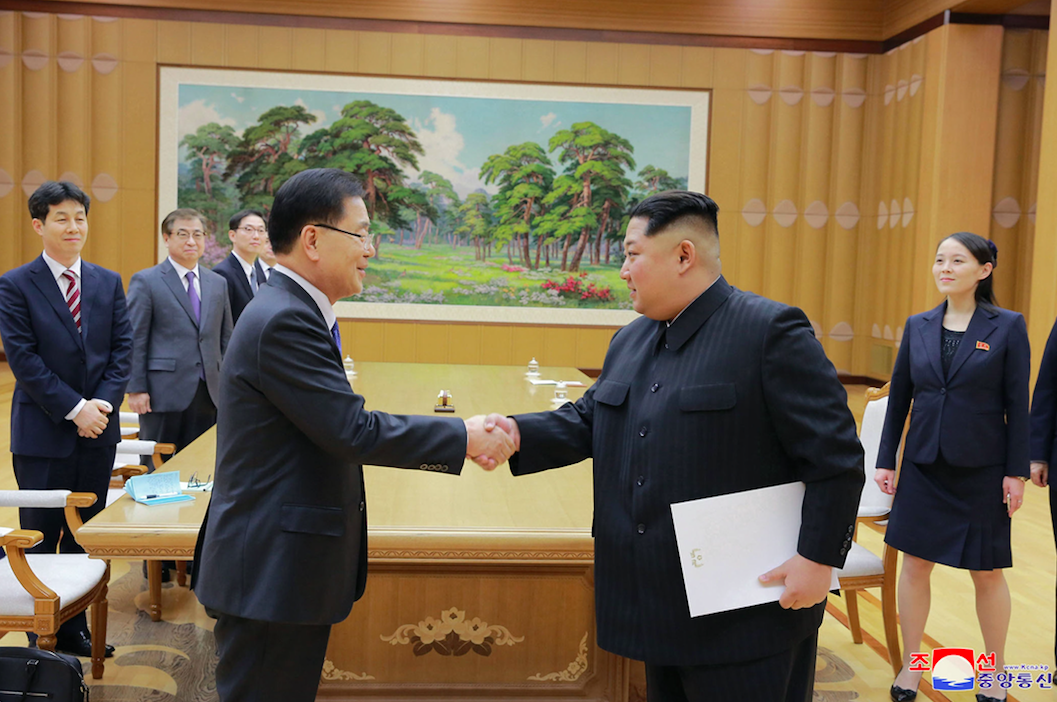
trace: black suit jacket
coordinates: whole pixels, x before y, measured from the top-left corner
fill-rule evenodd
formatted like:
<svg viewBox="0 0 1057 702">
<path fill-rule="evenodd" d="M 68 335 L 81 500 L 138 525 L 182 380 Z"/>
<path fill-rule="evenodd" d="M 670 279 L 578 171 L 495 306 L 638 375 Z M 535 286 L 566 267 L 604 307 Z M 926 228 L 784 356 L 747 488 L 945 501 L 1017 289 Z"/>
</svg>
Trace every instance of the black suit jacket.
<svg viewBox="0 0 1057 702">
<path fill-rule="evenodd" d="M 896 454 L 911 400 L 914 404 L 903 452 L 904 459 L 923 465 L 934 463 L 940 454 L 952 465 L 970 467 L 1005 465 L 1007 476 L 1029 476 L 1029 416 L 1028 412 L 1029 342 L 1022 314 L 1001 308 L 978 306 L 945 376 L 941 364 L 942 323 L 947 302 L 929 311 L 909 317 L 906 323 L 891 382 L 888 408 L 878 453 L 878 468 L 895 468 Z"/>
<path fill-rule="evenodd" d="M 786 611 L 776 603 L 691 619 L 689 614 L 670 509 L 672 503 L 798 481 L 807 483 L 798 551 L 809 560 L 841 567 L 850 544 L 863 479 L 863 455 L 844 391 L 802 311 L 733 288 L 721 277 L 666 329 L 667 324 L 640 317 L 613 337 L 600 378 L 580 400 L 551 412 L 516 416 L 521 432 L 521 451 L 510 460 L 513 474 L 523 475 L 593 457 L 596 608 L 599 646 L 615 653 L 657 665 L 719 664 L 753 659 L 783 651 L 815 632 L 825 607 Z"/>
<path fill-rule="evenodd" d="M 342 359 L 316 303 L 298 283 L 276 271 L 233 331 L 222 365 L 218 412 L 215 482 L 206 522 L 200 531 L 195 584 L 199 601 L 212 609 L 248 619 L 305 624 L 331 624 L 345 619 L 364 589 L 367 567 L 366 507 L 361 463 L 460 473 L 466 454 L 466 435 L 462 419 L 390 415 L 365 410 L 363 397 L 353 392 L 343 370 Z"/>
<path fill-rule="evenodd" d="M 1042 358 L 1031 404 L 1031 425 L 1030 430 L 1031 442 L 1030 461 L 1039 461 L 1048 463 L 1054 471 L 1050 484 L 1051 488 L 1057 485 L 1057 323 L 1055 323 L 1048 338 Z"/>
<path fill-rule="evenodd" d="M 223 276 L 227 282 L 233 321 L 236 324 L 244 309 L 254 297 L 254 293 L 240 262 L 233 252 L 211 269 Z M 258 279 L 258 287 L 263 283 Z"/>
<path fill-rule="evenodd" d="M 92 440 L 78 437 L 76 424 L 63 418 L 83 399 L 106 399 L 117 411 L 123 399 L 131 368 L 132 334 L 121 277 L 116 273 L 81 260 L 81 333 L 78 329 L 47 263 L 40 257 L 0 276 L 0 329 L 7 358 L 16 379 L 11 412 L 11 453 L 60 459 L 71 455 L 77 446 L 109 446 L 121 440 L 119 422 L 111 421 L 100 436 Z"/>
</svg>

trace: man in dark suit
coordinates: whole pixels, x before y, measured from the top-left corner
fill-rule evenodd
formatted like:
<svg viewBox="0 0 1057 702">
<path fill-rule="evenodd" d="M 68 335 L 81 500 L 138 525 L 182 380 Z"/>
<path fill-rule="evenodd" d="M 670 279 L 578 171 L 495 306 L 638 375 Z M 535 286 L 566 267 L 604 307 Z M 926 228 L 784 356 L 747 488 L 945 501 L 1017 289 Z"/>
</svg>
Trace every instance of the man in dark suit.
<svg viewBox="0 0 1057 702">
<path fill-rule="evenodd" d="M 109 422 L 109 415 L 121 404 L 129 377 L 132 337 L 120 275 L 82 260 L 80 254 L 88 234 L 89 198 L 73 183 L 48 181 L 28 198 L 33 228 L 43 239 L 43 255 L 0 276 L 0 331 L 10 367 L 16 378 L 11 414 L 11 447 L 14 472 L 20 489 L 64 489 L 97 494 L 98 502 L 80 512 L 85 521 L 103 509 L 120 433 L 118 422 Z M 33 551 L 82 553 L 59 510 L 20 509 L 21 528 L 42 531 L 44 539 Z M 57 633 L 56 648 L 81 656 L 91 656 L 91 644 L 84 613 L 64 623 Z M 108 646 L 106 656 L 112 656 L 113 648 Z"/>
<path fill-rule="evenodd" d="M 594 458 L 596 610 L 599 646 L 616 654 L 645 661 L 649 702 L 722 701 L 803 702 L 812 698 L 817 636 L 833 567 L 841 567 L 851 544 L 863 474 L 863 455 L 844 391 L 802 311 L 734 288 L 721 276 L 716 203 L 702 194 L 674 191 L 651 196 L 633 209 L 624 242 L 626 258 L 620 273 L 630 289 L 634 309 L 644 315 L 614 335 L 599 379 L 580 400 L 551 412 L 487 419 L 510 433 L 520 449 L 509 465 L 518 476 Z M 674 503 L 793 482 L 807 483 L 797 555 L 760 578 L 785 588 L 779 602 L 694 618 L 689 615 L 670 507 Z"/>
<path fill-rule="evenodd" d="M 207 518 L 201 530 L 195 572 L 197 597 L 218 619 L 215 629 L 218 649 L 217 687 L 222 702 L 261 700 L 307 701 L 315 699 L 331 625 L 344 619 L 364 590 L 367 572 L 367 520 L 361 463 L 459 474 L 467 454 L 492 467 L 513 452 L 513 442 L 501 431 L 485 432 L 483 418 L 468 420 L 393 415 L 365 410 L 364 399 L 352 390 L 344 372 L 334 302 L 361 291 L 368 261 L 374 252 L 362 187 L 350 175 L 335 169 L 309 169 L 290 178 L 276 193 L 268 229 L 279 264 L 235 328 L 222 366 L 218 412 L 216 479 Z"/>
<path fill-rule="evenodd" d="M 230 218 L 228 234 L 233 246 L 231 254 L 212 269 L 223 276 L 227 280 L 231 308 L 234 322 L 237 322 L 243 310 L 264 282 L 258 279 L 259 274 L 255 266 L 255 262 L 263 242 L 268 235 L 263 213 L 257 210 L 245 209 L 236 213 Z"/>
<path fill-rule="evenodd" d="M 271 272 L 277 263 L 277 260 L 271 247 L 270 240 L 265 236 L 258 257 L 254 265 L 256 272 L 257 280 L 259 280 L 261 285 L 266 284 L 270 276 Z"/>
<path fill-rule="evenodd" d="M 1031 479 L 1036 486 L 1048 489 L 1052 525 L 1055 542 L 1057 544 L 1057 481 L 1049 477 L 1049 468 L 1057 459 L 1057 324 L 1055 324 L 1047 340 L 1031 402 L 1030 451 L 1030 465 Z M 1055 637 L 1055 658 L 1057 658 L 1057 637 Z"/>
<path fill-rule="evenodd" d="M 175 444 L 177 452 L 185 447 L 215 423 L 219 389 L 220 365 L 233 325 L 226 281 L 219 275 L 197 264 L 204 251 L 205 228 L 203 216 L 195 210 L 186 208 L 172 211 L 162 222 L 162 236 L 169 253 L 166 261 L 133 275 L 129 286 L 128 303 L 134 334 L 132 373 L 128 387 L 130 408 L 140 415 L 140 438 Z"/>
</svg>

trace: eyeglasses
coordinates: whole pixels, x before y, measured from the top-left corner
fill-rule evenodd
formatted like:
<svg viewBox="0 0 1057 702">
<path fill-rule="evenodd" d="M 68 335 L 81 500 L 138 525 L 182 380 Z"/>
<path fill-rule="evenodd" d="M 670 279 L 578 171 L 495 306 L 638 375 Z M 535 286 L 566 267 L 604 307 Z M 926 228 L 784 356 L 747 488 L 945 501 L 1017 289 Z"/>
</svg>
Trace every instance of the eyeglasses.
<svg viewBox="0 0 1057 702">
<path fill-rule="evenodd" d="M 267 229 L 263 227 L 258 227 L 240 226 L 236 230 L 245 232 L 248 234 L 253 234 L 255 233 L 263 236 L 267 234 Z"/>
<path fill-rule="evenodd" d="M 171 235 L 179 241 L 186 242 L 189 238 L 193 237 L 196 242 L 203 242 L 205 237 L 205 232 L 201 230 L 196 230 L 190 231 L 183 229 L 179 229 Z"/>
<path fill-rule="evenodd" d="M 189 488 L 196 488 L 203 487 L 209 484 L 212 479 L 212 475 L 210 474 L 205 481 L 200 481 L 197 476 L 197 472 L 194 472 L 190 477 L 187 484 Z"/>
<path fill-rule="evenodd" d="M 360 240 L 365 249 L 369 247 L 372 247 L 375 240 L 375 234 L 359 234 L 351 232 L 326 224 L 317 223 L 312 226 L 321 227 L 345 234 L 349 236 L 354 237 Z"/>
</svg>

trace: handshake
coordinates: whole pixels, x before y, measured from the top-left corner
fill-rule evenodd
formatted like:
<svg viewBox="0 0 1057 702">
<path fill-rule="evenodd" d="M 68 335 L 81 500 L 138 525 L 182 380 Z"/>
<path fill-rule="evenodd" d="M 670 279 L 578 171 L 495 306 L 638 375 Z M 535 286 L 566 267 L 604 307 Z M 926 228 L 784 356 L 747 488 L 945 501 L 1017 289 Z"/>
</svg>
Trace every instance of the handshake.
<svg viewBox="0 0 1057 702">
<path fill-rule="evenodd" d="M 467 457 L 487 471 L 493 470 L 500 464 L 508 460 L 512 454 L 520 450 L 520 434 L 518 426 L 514 419 L 495 413 L 486 416 L 478 415 L 465 420 L 467 436 Z"/>
</svg>

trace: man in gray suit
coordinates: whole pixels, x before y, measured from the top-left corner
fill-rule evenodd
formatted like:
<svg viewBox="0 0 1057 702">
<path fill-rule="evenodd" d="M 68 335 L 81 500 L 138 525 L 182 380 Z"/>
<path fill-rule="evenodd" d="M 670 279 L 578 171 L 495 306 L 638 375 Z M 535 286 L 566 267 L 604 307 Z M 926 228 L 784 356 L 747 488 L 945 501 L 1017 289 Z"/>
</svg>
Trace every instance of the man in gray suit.
<svg viewBox="0 0 1057 702">
<path fill-rule="evenodd" d="M 133 274 L 129 288 L 129 311 L 134 333 L 132 376 L 128 385 L 129 407 L 140 415 L 140 438 L 175 444 L 178 452 L 215 423 L 221 361 L 232 331 L 233 323 L 226 282 L 221 276 L 197 264 L 204 251 L 205 228 L 203 216 L 195 210 L 183 208 L 174 211 L 165 217 L 160 230 L 170 255 L 161 264 Z"/>
</svg>

